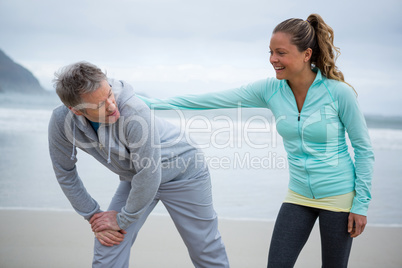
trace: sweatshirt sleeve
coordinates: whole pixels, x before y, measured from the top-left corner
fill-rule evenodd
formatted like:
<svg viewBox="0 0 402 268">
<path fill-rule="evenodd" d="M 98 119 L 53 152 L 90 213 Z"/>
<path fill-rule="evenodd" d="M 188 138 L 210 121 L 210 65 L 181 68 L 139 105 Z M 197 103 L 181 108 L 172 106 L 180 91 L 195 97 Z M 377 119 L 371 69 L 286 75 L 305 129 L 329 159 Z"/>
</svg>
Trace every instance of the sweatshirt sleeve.
<svg viewBox="0 0 402 268">
<path fill-rule="evenodd" d="M 151 121 L 151 111 L 138 99 L 133 103 L 133 107 L 125 107 L 123 113 L 131 116 L 125 119 L 126 124 L 124 130 L 128 144 L 128 148 L 130 156 L 132 167 L 135 171 L 135 175 L 131 178 L 131 189 L 125 205 L 117 216 L 117 222 L 121 229 L 125 229 L 142 215 L 154 199 L 159 187 L 161 180 L 161 159 L 160 140 L 158 131 Z"/>
<path fill-rule="evenodd" d="M 152 109 L 157 110 L 169 110 L 174 109 L 178 110 L 182 109 L 203 110 L 208 109 L 237 108 L 241 107 L 248 108 L 267 108 L 268 102 L 271 95 L 274 90 L 274 81 L 271 77 L 267 79 L 258 81 L 233 89 L 203 94 L 192 94 L 164 99 L 152 99 L 141 96 L 137 96 L 141 99 Z"/>
<path fill-rule="evenodd" d="M 356 214 L 367 215 L 368 206 L 371 199 L 371 189 L 374 161 L 374 155 L 365 119 L 363 114 L 360 109 L 355 92 L 350 87 L 343 83 L 335 89 L 336 94 L 338 94 L 339 108 L 339 116 L 345 127 L 352 145 L 354 151 L 355 177 L 355 190 L 356 194 L 352 206 L 351 212 Z"/>
<path fill-rule="evenodd" d="M 62 129 L 64 129 L 65 116 L 60 116 L 60 112 L 57 116 L 54 111 L 50 120 L 48 130 L 49 152 L 55 174 L 59 184 L 75 211 L 88 220 L 96 213 L 101 212 L 99 204 L 90 196 L 83 184 L 78 174 L 76 166 L 76 150 Z M 71 159 L 73 154 L 73 160 Z"/>
</svg>

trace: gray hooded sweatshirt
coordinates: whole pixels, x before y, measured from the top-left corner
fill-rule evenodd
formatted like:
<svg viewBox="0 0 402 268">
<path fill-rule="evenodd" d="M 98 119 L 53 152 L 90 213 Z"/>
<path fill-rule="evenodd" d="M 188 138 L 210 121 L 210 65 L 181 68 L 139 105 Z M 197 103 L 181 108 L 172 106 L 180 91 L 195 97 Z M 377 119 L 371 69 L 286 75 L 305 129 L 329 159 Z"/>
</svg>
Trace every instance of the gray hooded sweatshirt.
<svg viewBox="0 0 402 268">
<path fill-rule="evenodd" d="M 108 81 L 112 87 L 120 114 L 120 118 L 113 124 L 106 124 L 102 123 L 96 132 L 85 117 L 76 115 L 63 105 L 54 109 L 49 124 L 49 151 L 56 177 L 63 191 L 76 211 L 88 220 L 96 213 L 101 212 L 99 205 L 86 190 L 77 172 L 76 163 L 77 148 L 91 155 L 113 172 L 119 175 L 121 181 L 130 181 L 132 187 L 125 205 L 117 216 L 117 222 L 121 229 L 125 229 L 142 215 L 153 200 L 161 184 L 173 180 L 177 180 L 200 176 L 208 172 L 201 152 L 186 142 L 179 128 L 153 115 L 149 108 L 136 96 L 132 87 L 125 82 L 112 79 Z"/>
</svg>

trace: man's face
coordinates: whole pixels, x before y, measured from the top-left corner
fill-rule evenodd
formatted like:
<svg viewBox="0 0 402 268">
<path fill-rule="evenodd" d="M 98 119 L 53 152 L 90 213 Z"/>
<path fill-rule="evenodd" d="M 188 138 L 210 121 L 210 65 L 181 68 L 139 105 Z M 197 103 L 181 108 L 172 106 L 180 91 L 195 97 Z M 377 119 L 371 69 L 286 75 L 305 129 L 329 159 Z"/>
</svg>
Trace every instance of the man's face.
<svg viewBox="0 0 402 268">
<path fill-rule="evenodd" d="M 83 106 L 79 110 L 69 107 L 75 114 L 84 116 L 89 120 L 93 122 L 106 123 L 113 124 L 119 119 L 120 115 L 112 89 L 108 82 L 104 80 L 99 88 L 93 92 L 80 95 L 83 103 L 79 106 Z"/>
</svg>

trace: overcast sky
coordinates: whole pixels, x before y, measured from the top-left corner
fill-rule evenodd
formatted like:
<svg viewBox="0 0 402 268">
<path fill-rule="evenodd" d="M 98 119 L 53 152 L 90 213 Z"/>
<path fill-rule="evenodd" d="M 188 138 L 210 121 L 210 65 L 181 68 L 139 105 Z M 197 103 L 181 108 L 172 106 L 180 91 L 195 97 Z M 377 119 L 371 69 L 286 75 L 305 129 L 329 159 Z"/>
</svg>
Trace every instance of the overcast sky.
<svg viewBox="0 0 402 268">
<path fill-rule="evenodd" d="M 402 0 L 373 1 L 369 0 L 347 1 L 233 0 L 204 0 L 200 1 L 184 0 L 114 0 L 73 0 L 65 1 L 43 0 L 1 0 L 0 5 L 0 48 L 16 62 L 31 70 L 45 88 L 51 89 L 54 72 L 64 65 L 83 60 L 89 61 L 101 67 L 109 76 L 130 82 L 139 91 L 155 97 L 166 97 L 180 94 L 212 91 L 230 88 L 274 75 L 269 59 L 269 41 L 273 28 L 283 20 L 293 17 L 305 19 L 311 13 L 319 13 L 335 32 L 335 45 L 340 47 L 342 54 L 337 63 L 345 75 L 346 81 L 353 85 L 359 94 L 359 100 L 365 114 L 402 115 L 402 88 L 397 81 L 402 75 L 402 18 Z"/>
</svg>

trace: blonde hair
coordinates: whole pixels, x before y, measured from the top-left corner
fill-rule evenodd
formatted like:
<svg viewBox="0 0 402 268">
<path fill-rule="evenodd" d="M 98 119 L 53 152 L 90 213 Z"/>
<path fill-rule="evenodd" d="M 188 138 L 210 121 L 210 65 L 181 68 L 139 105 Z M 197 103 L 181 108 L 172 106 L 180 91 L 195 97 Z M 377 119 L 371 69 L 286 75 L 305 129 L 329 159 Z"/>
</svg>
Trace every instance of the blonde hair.
<svg viewBox="0 0 402 268">
<path fill-rule="evenodd" d="M 311 64 L 320 69 L 323 75 L 330 79 L 333 79 L 338 81 L 345 82 L 343 73 L 338 68 L 336 65 L 336 61 L 340 54 L 340 49 L 334 45 L 334 31 L 330 26 L 326 24 L 320 15 L 316 14 L 312 14 L 305 20 L 293 18 L 286 20 L 277 25 L 272 33 L 281 32 L 287 33 L 291 35 L 291 43 L 297 47 L 300 52 L 304 51 L 310 47 L 312 50 Z"/>
</svg>

